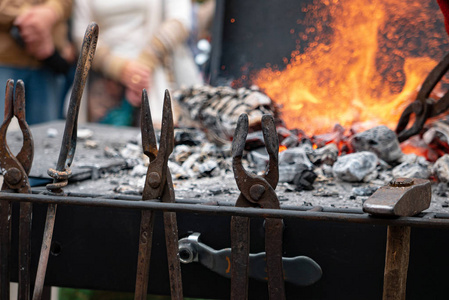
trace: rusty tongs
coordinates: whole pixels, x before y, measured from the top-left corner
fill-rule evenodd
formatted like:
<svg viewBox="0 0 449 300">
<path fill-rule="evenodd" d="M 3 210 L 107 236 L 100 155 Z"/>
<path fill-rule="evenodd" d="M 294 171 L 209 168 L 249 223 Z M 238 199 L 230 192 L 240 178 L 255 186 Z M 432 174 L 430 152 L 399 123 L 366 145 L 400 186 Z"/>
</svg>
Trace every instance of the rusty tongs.
<svg viewBox="0 0 449 300">
<path fill-rule="evenodd" d="M 430 98 L 429 97 L 433 89 L 449 69 L 449 53 L 444 56 L 442 60 L 429 74 L 422 85 L 414 102 L 408 105 L 403 112 L 398 122 L 396 129 L 396 134 L 397 132 L 399 142 L 403 142 L 412 136 L 418 134 L 422 129 L 427 119 L 437 116 L 449 109 L 449 93 L 446 93 L 440 100 L 436 101 Z M 412 126 L 407 129 L 410 120 L 411 114 L 415 114 L 415 120 Z"/>
<path fill-rule="evenodd" d="M 245 113 L 239 117 L 232 144 L 233 166 L 234 174 L 238 188 L 241 192 L 236 203 L 236 207 L 256 207 L 272 209 L 280 209 L 280 204 L 275 191 L 279 178 L 278 161 L 279 143 L 273 116 L 267 115 L 262 116 L 262 127 L 266 148 L 270 158 L 268 168 L 264 175 L 260 176 L 254 175 L 246 171 L 242 164 L 242 157 L 248 131 L 248 117 Z M 231 299 L 247 299 L 248 295 L 249 242 L 249 217 L 233 216 L 231 222 L 231 293 Z M 282 219 L 272 218 L 265 218 L 265 244 L 269 299 L 285 299 L 284 280 L 282 262 L 282 245 L 283 223 Z"/>
<path fill-rule="evenodd" d="M 7 82 L 5 96 L 5 111 L 4 120 L 0 130 L 0 167 L 3 178 L 2 190 L 12 190 L 19 193 L 31 193 L 31 189 L 28 177 L 31 167 L 34 155 L 34 144 L 32 135 L 25 118 L 25 89 L 23 81 L 19 80 L 18 81 L 14 92 L 14 81 L 10 78 Z M 20 209 L 19 240 L 19 299 L 29 299 L 30 291 L 30 260 L 32 208 L 32 204 L 28 202 L 20 202 Z M 11 225 L 11 215 L 12 209 L 11 202 L 7 201 L 0 201 L 0 259 L 1 265 L 0 278 L 1 300 L 9 300 L 10 268 L 11 235 L 10 231 Z M 12 154 L 7 144 L 6 137 L 8 128 L 13 117 L 17 118 L 20 127 L 23 135 L 23 144 L 21 149 L 16 156 Z"/>
<path fill-rule="evenodd" d="M 150 159 L 150 163 L 147 171 L 142 200 L 160 199 L 164 203 L 175 203 L 175 197 L 172 179 L 168 166 L 168 159 L 174 148 L 174 129 L 171 99 L 168 90 L 165 91 L 163 110 L 162 124 L 159 151 L 157 148 L 157 142 L 154 127 L 152 121 L 147 92 L 143 89 L 142 96 L 141 125 L 143 151 Z M 142 210 L 141 219 L 138 259 L 135 294 L 135 298 L 140 300 L 147 299 L 147 293 L 153 229 L 154 225 L 154 212 L 150 210 Z M 180 262 L 178 252 L 178 232 L 176 216 L 175 212 L 163 212 L 166 244 L 170 282 L 171 295 L 171 299 L 181 299 L 183 298 Z"/>
</svg>

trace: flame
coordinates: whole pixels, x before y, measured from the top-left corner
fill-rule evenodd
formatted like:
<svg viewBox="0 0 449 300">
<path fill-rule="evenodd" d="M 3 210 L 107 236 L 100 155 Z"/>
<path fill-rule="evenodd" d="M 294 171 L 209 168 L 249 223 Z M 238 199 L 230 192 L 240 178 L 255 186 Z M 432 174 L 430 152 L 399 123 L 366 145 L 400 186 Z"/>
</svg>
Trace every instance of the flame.
<svg viewBox="0 0 449 300">
<path fill-rule="evenodd" d="M 432 0 L 413 0 L 407 1 L 393 0 L 360 1 L 348 0 L 317 0 L 302 10 L 307 12 L 307 19 L 296 21 L 307 26 L 304 32 L 296 33 L 298 38 L 296 50 L 292 52 L 290 62 L 283 71 L 269 67 L 258 72 L 253 81 L 259 86 L 277 103 L 281 105 L 282 117 L 288 128 L 299 128 L 310 134 L 317 134 L 329 132 L 337 122 L 346 128 L 358 124 L 360 129 L 365 130 L 381 123 L 393 129 L 407 104 L 414 100 L 417 90 L 429 72 L 437 63 L 443 54 L 441 45 L 446 42 L 442 15 Z M 309 42 L 307 48 L 301 52 L 301 41 Z"/>
</svg>

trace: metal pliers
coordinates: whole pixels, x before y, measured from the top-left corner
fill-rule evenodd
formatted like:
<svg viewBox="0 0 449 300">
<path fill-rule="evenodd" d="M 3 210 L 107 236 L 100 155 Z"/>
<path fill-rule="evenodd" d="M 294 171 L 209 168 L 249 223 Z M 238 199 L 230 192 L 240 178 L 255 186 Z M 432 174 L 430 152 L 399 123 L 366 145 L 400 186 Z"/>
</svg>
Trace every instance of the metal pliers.
<svg viewBox="0 0 449 300">
<path fill-rule="evenodd" d="M 0 169 L 3 176 L 3 180 L 2 191 L 11 190 L 20 193 L 31 193 L 31 189 L 28 177 L 32 165 L 34 154 L 34 144 L 32 135 L 25 118 L 25 89 L 23 81 L 19 80 L 18 81 L 14 92 L 14 81 L 10 79 L 6 83 L 4 121 L 0 128 Z M 19 299 L 29 299 L 30 291 L 30 258 L 31 254 L 30 250 L 31 234 L 32 204 L 28 202 L 20 202 L 20 209 L 19 240 Z M 10 202 L 6 201 L 0 201 L 0 255 L 1 267 L 0 276 L 1 300 L 9 299 L 9 281 L 10 279 L 9 268 L 11 246 L 10 235 L 12 206 Z M 23 135 L 23 145 L 18 154 L 14 157 L 7 144 L 6 137 L 8 128 L 13 117 L 17 119 Z"/>
<path fill-rule="evenodd" d="M 233 170 L 237 185 L 241 192 L 236 203 L 236 207 L 256 207 L 274 209 L 280 209 L 279 201 L 275 192 L 279 177 L 278 162 L 279 142 L 273 117 L 268 115 L 262 116 L 262 127 L 266 148 L 269 155 L 269 166 L 264 175 L 258 176 L 247 172 L 242 164 L 242 157 L 248 131 L 248 117 L 245 113 L 239 117 L 232 144 Z M 231 299 L 247 299 L 248 295 L 249 242 L 249 217 L 233 216 L 231 220 Z M 282 263 L 282 245 L 283 223 L 282 219 L 265 218 L 265 245 L 268 280 L 268 290 L 270 299 L 285 299 L 284 281 Z"/>
<path fill-rule="evenodd" d="M 422 129 L 427 119 L 437 116 L 449 109 L 449 93 L 446 93 L 440 100 L 436 101 L 430 98 L 429 97 L 433 89 L 449 69 L 449 54 L 447 54 L 442 60 L 429 74 L 422 85 L 414 102 L 408 105 L 402 113 L 397 125 L 396 130 L 399 142 L 403 142 L 412 136 L 418 134 Z M 415 120 L 412 126 L 407 129 L 410 119 L 411 114 L 415 114 Z"/>
<path fill-rule="evenodd" d="M 165 91 L 163 110 L 162 124 L 159 151 L 157 148 L 157 142 L 154 127 L 152 121 L 148 98 L 146 90 L 142 91 L 141 127 L 143 152 L 150 158 L 150 163 L 147 171 L 142 200 L 160 199 L 163 203 L 175 203 L 175 195 L 171 175 L 167 165 L 168 159 L 174 148 L 174 129 L 171 99 L 168 90 Z M 147 298 L 147 294 L 149 270 L 154 222 L 154 212 L 149 210 L 142 210 L 141 219 L 138 259 L 135 294 L 135 299 L 143 300 Z M 182 283 L 180 263 L 178 252 L 178 230 L 175 212 L 163 212 L 166 244 L 170 282 L 171 295 L 171 299 L 182 299 Z"/>
</svg>

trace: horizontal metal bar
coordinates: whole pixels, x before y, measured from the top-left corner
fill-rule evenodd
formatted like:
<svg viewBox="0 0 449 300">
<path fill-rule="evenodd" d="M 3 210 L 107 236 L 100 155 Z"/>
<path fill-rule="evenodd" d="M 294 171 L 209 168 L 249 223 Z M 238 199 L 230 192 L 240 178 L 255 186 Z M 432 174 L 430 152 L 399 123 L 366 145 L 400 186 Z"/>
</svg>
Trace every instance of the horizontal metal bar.
<svg viewBox="0 0 449 300">
<path fill-rule="evenodd" d="M 250 217 L 269 218 L 291 218 L 316 221 L 339 222 L 378 225 L 389 225 L 434 228 L 449 228 L 449 219 L 441 218 L 402 217 L 394 218 L 386 218 L 374 217 L 367 214 L 335 212 L 305 211 L 299 211 L 282 209 L 241 208 L 237 207 L 174 203 L 164 203 L 153 201 L 135 201 L 119 200 L 103 198 L 86 198 L 66 196 L 58 196 L 38 194 L 26 194 L 8 193 L 0 192 L 0 200 L 17 202 L 52 203 L 59 205 L 70 205 L 94 207 L 116 208 L 127 209 L 136 209 L 140 210 L 145 209 L 157 211 L 171 211 L 185 213 L 193 213 Z"/>
</svg>

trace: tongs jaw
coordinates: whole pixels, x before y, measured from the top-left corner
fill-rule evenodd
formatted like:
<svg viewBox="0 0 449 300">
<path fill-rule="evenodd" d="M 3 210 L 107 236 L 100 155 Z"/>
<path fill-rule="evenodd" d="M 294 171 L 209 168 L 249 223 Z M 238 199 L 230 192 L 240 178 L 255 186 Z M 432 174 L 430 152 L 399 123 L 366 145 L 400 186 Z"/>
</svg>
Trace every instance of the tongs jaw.
<svg viewBox="0 0 449 300">
<path fill-rule="evenodd" d="M 236 180 L 237 185 L 243 196 L 237 201 L 236 206 L 247 206 L 267 208 L 279 208 L 279 202 L 274 191 L 277 185 L 279 177 L 278 164 L 278 158 L 279 144 L 273 117 L 265 114 L 262 118 L 262 128 L 267 151 L 269 155 L 269 163 L 265 174 L 260 176 L 252 174 L 246 171 L 242 164 L 242 157 L 248 131 L 248 115 L 242 114 L 239 118 L 235 132 L 232 146 L 234 175 Z M 246 204 L 243 203 L 245 200 Z"/>
<path fill-rule="evenodd" d="M 425 80 L 417 96 L 416 100 L 407 106 L 401 115 L 396 128 L 396 134 L 397 132 L 399 142 L 403 142 L 412 136 L 418 134 L 422 130 L 427 119 L 434 117 L 446 111 L 449 107 L 449 93 L 446 93 L 440 100 L 436 101 L 433 99 L 429 98 L 432 91 L 444 75 L 449 69 L 449 54 L 446 54 L 442 61 L 431 71 Z M 415 114 L 415 122 L 407 129 L 412 114 Z"/>
<path fill-rule="evenodd" d="M 34 144 L 31 132 L 25 118 L 25 88 L 22 80 L 18 80 L 14 92 L 14 80 L 10 79 L 7 82 L 5 96 L 5 112 L 3 124 L 0 128 L 0 166 L 4 179 L 2 190 L 11 189 L 21 193 L 30 193 L 31 189 L 29 183 L 28 176 L 31 168 L 34 155 Z M 7 144 L 6 137 L 8 128 L 13 117 L 17 118 L 23 137 L 23 144 L 21 149 L 16 156 L 12 154 Z"/>
</svg>

